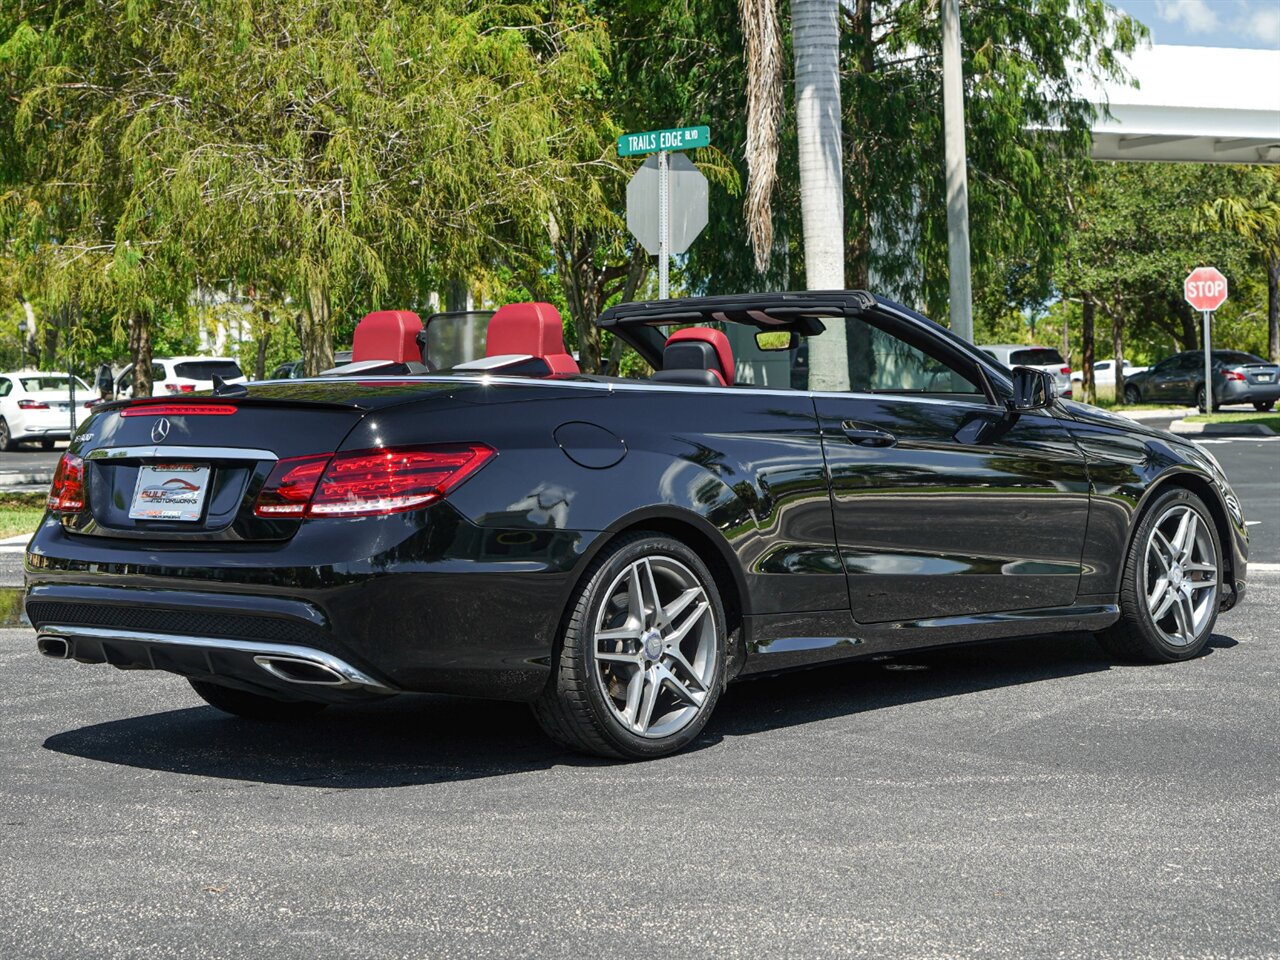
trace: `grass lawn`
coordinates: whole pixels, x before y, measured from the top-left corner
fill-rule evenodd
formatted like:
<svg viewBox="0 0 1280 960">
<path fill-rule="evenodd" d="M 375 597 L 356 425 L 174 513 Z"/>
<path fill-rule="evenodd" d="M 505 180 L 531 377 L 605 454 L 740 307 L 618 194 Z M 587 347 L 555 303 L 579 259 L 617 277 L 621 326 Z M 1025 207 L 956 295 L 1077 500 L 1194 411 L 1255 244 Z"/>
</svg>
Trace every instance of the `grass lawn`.
<svg viewBox="0 0 1280 960">
<path fill-rule="evenodd" d="M 0 493 L 0 539 L 12 537 L 25 533 L 32 534 L 43 516 L 46 493 L 40 492 L 31 493 Z"/>
<path fill-rule="evenodd" d="M 1231 413 L 1217 412 L 1210 414 L 1197 414 L 1186 417 L 1186 422 L 1212 423 L 1255 423 L 1270 427 L 1275 433 L 1280 433 L 1280 413 L 1273 412 L 1269 413 Z"/>
</svg>

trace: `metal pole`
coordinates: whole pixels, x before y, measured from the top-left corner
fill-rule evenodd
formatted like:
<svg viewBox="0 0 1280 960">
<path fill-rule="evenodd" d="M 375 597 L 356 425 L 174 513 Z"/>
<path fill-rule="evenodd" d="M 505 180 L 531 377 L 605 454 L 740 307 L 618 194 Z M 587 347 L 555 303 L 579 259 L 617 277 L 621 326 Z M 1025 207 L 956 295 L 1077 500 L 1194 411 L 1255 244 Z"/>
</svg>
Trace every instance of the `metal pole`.
<svg viewBox="0 0 1280 960">
<path fill-rule="evenodd" d="M 658 195 L 659 209 L 658 222 L 659 244 L 659 299 L 664 300 L 669 298 L 669 265 L 670 239 L 670 209 L 668 151 L 658 151 L 658 168 L 659 174 Z"/>
<path fill-rule="evenodd" d="M 1213 384 L 1211 376 L 1211 325 L 1212 311 L 1203 311 L 1202 315 L 1204 366 L 1205 413 L 1213 412 Z"/>
<path fill-rule="evenodd" d="M 973 341 L 973 332 L 967 187 L 967 167 L 965 137 L 961 37 L 958 0 L 942 0 L 944 141 L 945 156 L 949 258 L 950 310 L 952 331 L 965 340 Z"/>
</svg>

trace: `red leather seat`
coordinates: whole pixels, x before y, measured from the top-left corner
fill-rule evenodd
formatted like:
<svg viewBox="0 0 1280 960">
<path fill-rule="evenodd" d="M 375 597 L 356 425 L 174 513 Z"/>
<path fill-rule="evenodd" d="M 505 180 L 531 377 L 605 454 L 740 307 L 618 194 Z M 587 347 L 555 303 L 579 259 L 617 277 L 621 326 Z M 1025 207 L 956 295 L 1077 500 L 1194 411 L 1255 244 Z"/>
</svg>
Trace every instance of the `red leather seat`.
<svg viewBox="0 0 1280 960">
<path fill-rule="evenodd" d="M 733 386 L 735 366 L 729 340 L 723 332 L 711 328 L 694 327 L 676 331 L 668 337 L 663 352 L 663 368 L 653 379 L 674 382 L 701 382 L 710 385 Z"/>
<path fill-rule="evenodd" d="M 521 302 L 501 306 L 489 321 L 486 343 L 486 356 L 525 355 L 537 358 L 545 362 L 551 375 L 580 373 L 578 365 L 564 347 L 562 319 L 553 305 L 543 302 Z"/>
<path fill-rule="evenodd" d="M 369 313 L 359 321 L 353 336 L 352 363 L 375 360 L 398 363 L 422 363 L 424 359 L 418 341 L 418 335 L 423 329 L 422 322 L 416 313 L 409 311 L 389 310 Z"/>
</svg>

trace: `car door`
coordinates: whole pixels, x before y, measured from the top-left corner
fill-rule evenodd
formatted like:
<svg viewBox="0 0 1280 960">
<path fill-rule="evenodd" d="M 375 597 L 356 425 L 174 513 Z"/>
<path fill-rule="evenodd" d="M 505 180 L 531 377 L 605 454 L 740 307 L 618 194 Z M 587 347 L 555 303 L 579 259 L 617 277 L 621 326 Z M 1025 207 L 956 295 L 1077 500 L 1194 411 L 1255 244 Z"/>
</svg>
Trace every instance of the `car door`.
<svg viewBox="0 0 1280 960">
<path fill-rule="evenodd" d="M 814 392 L 829 473 L 837 540 L 855 619 L 864 623 L 897 622 L 1066 606 L 1076 600 L 1090 492 L 1083 456 L 1057 418 L 1048 411 L 1012 415 L 974 360 L 928 331 L 924 324 L 886 312 L 846 319 L 850 392 Z"/>
<path fill-rule="evenodd" d="M 1142 387 L 1142 393 L 1145 400 L 1152 402 L 1158 402 L 1169 399 L 1173 396 L 1174 391 L 1172 382 L 1176 375 L 1177 365 L 1180 355 L 1176 355 L 1160 362 L 1150 369 L 1146 382 Z"/>
</svg>

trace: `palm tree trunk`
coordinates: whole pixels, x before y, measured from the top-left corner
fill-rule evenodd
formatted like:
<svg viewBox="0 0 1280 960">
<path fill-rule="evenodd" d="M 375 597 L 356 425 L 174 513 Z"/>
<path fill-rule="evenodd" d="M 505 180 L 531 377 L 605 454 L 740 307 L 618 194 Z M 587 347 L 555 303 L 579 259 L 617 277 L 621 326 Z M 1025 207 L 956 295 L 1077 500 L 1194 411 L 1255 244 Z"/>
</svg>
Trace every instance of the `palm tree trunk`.
<svg viewBox="0 0 1280 960">
<path fill-rule="evenodd" d="M 1269 359 L 1273 362 L 1280 363 L 1280 250 L 1276 250 L 1267 259 L 1268 293 L 1268 343 Z"/>
<path fill-rule="evenodd" d="M 807 289 L 844 289 L 844 235 L 840 92 L 839 81 L 839 0 L 792 0 L 792 18 L 799 166 Z M 848 379 L 844 326 L 831 323 L 825 333 L 810 343 L 810 388 L 822 390 L 848 390 Z"/>
</svg>

